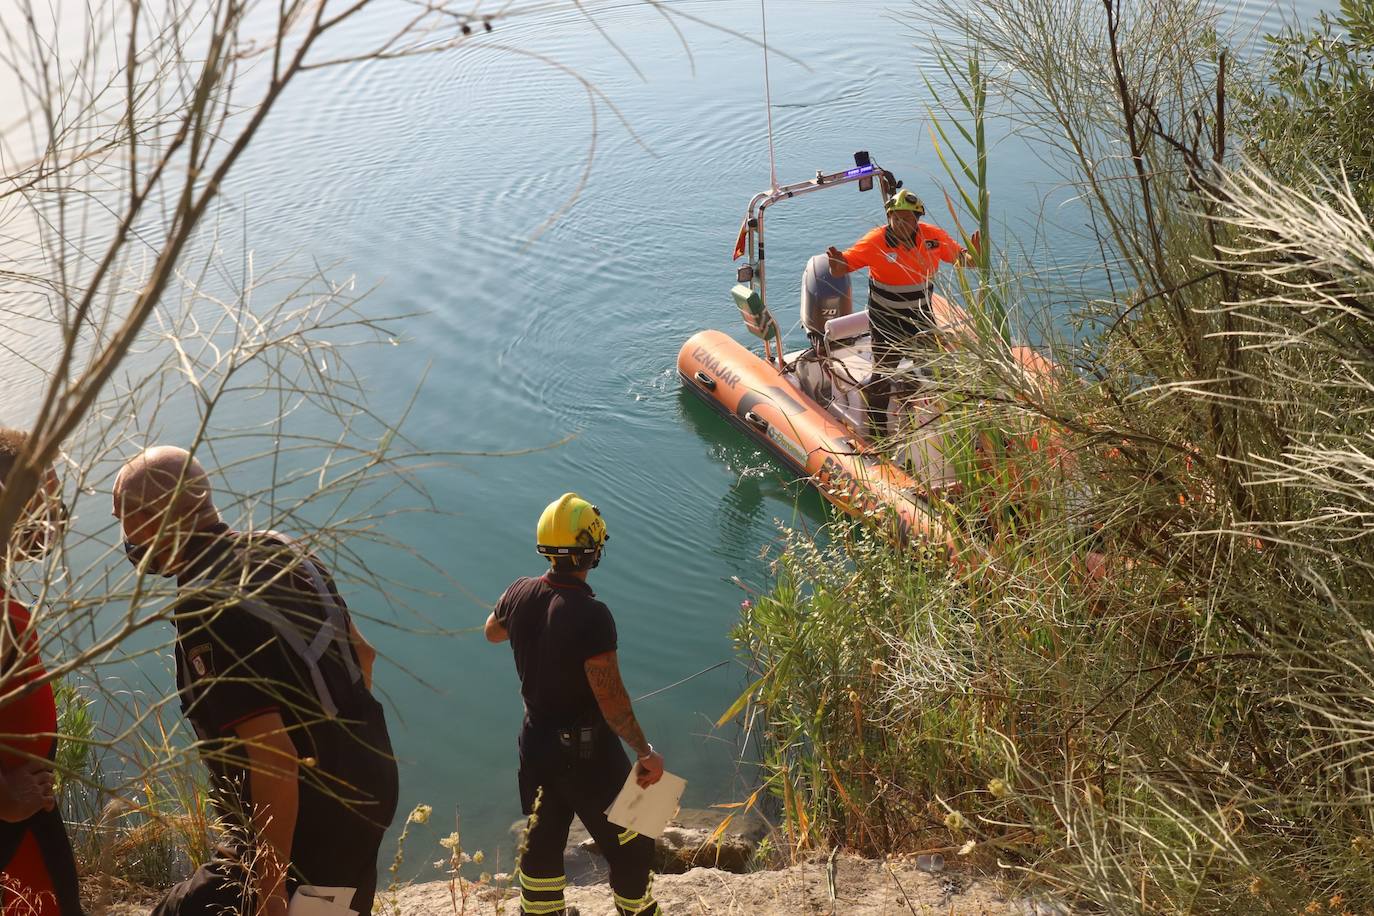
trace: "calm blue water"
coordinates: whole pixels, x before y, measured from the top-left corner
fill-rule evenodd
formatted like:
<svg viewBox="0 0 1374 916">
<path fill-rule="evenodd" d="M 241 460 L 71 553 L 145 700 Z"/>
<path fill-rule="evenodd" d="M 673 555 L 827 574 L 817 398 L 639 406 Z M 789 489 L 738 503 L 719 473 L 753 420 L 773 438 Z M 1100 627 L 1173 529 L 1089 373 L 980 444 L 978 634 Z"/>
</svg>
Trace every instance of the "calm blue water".
<svg viewBox="0 0 1374 916">
<path fill-rule="evenodd" d="M 618 617 L 623 671 L 633 696 L 647 693 L 733 655 L 728 635 L 743 594 L 730 577 L 762 583 L 778 523 L 815 525 L 824 519 L 818 499 L 679 389 L 673 364 L 681 342 L 705 326 L 740 332 L 727 292 L 734 278 L 729 253 L 747 200 L 769 183 L 760 51 L 742 39 L 681 20 L 691 56 L 660 14 L 642 3 L 587 4 L 634 62 L 626 62 L 573 8 L 518 17 L 453 54 L 315 73 L 294 86 L 225 191 L 226 260 L 241 258 L 245 240 L 258 259 L 333 264 L 375 289 L 366 306 L 372 314 L 419 313 L 397 324 L 401 346 L 359 350 L 349 358 L 383 415 L 400 416 L 420 388 L 404 429 L 424 450 L 514 451 L 572 438 L 559 447 L 514 457 L 465 457 L 418 473 L 442 514 L 398 517 L 385 526 L 452 579 L 382 548 L 358 547 L 371 564 L 421 591 L 391 590 L 401 610 L 358 588 L 348 595 L 385 657 L 376 679 L 386 695 L 403 777 L 402 811 L 421 801 L 435 806 L 435 821 L 414 833 L 412 862 L 440 858 L 435 841 L 460 813 L 467 848 L 507 847 L 506 827 L 518 817 L 514 770 L 520 699 L 508 648 L 487 646 L 476 628 L 510 579 L 541 570 L 532 535 L 540 508 L 568 488 L 601 506 L 613 539 L 592 584 Z M 772 0 L 769 41 L 808 67 L 775 55 L 771 63 L 778 176 L 787 182 L 845 166 L 864 148 L 924 197 L 939 224 L 942 173 L 928 139 L 933 24 L 916 5 L 864 0 Z M 686 805 L 729 800 L 753 775 L 739 762 L 737 730 L 712 725 L 744 685 L 744 671 L 735 662 L 636 707 L 650 739 L 690 782 Z M 993 202 L 1007 242 L 1044 214 L 1054 227 L 1032 254 L 1040 267 L 1072 270 L 1097 255 L 1057 178 L 1018 139 L 1003 138 L 992 156 Z M 794 325 L 799 273 L 810 254 L 850 242 L 881 218 L 878 196 L 845 189 L 770 211 L 770 301 L 784 326 Z M 757 36 L 759 7 L 743 0 L 703 0 L 673 5 L 727 28 Z M 603 101 L 593 110 L 580 80 L 511 49 L 536 52 L 571 68 L 615 102 L 629 129 Z M 1233 3 L 1242 26 L 1276 15 L 1270 3 Z M 242 488 L 265 467 L 257 461 L 232 470 Z M 242 419 L 271 406 L 245 400 L 227 406 Z M 166 688 L 167 668 L 148 664 L 148 689 Z M 162 418 L 162 437 L 176 438 L 176 425 Z M 585 187 L 570 200 L 592 157 Z"/>
</svg>

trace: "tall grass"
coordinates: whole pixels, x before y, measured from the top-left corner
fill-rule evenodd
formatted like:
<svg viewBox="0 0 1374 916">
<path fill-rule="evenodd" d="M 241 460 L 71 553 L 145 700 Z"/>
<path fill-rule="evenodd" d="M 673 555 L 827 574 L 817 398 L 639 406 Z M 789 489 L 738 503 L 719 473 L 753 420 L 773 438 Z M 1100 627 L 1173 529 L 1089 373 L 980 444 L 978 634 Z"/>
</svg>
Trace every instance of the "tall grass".
<svg viewBox="0 0 1374 916">
<path fill-rule="evenodd" d="M 1237 110 L 1233 98 L 1262 99 L 1266 69 L 1244 70 L 1200 4 L 991 0 L 945 11 L 979 51 L 990 86 L 1073 184 L 1101 232 L 1101 298 L 1078 309 L 1097 332 L 1038 373 L 1017 372 L 1004 347 L 977 340 L 942 357 L 939 381 L 971 406 L 969 423 L 1001 437 L 995 466 L 954 497 L 969 547 L 956 561 L 906 551 L 848 528 L 825 550 L 794 537 L 778 561 L 775 587 L 745 611 L 736 635 L 760 672 L 750 713 L 765 742 L 764 766 L 797 844 L 841 844 L 871 852 L 938 847 L 1040 882 L 1063 898 L 1115 913 L 1365 912 L 1374 908 L 1374 439 L 1374 228 L 1364 189 L 1289 146 L 1303 137 L 1255 128 L 1266 112 Z M 1009 297 L 1013 316 L 1037 309 L 1033 292 Z M 1332 126 L 1367 138 L 1368 121 Z"/>
<path fill-rule="evenodd" d="M 80 873 L 91 879 L 98 904 L 150 895 L 181 880 L 209 859 L 215 845 L 225 839 L 226 825 L 213 807 L 207 774 L 168 731 L 157 726 L 133 742 L 126 742 L 118 755 L 103 749 L 93 753 L 88 746 L 82 760 L 81 780 L 68 782 L 63 799 L 64 814 Z M 95 733 L 94 725 L 87 723 L 87 735 Z M 66 731 L 63 743 L 71 743 Z"/>
</svg>

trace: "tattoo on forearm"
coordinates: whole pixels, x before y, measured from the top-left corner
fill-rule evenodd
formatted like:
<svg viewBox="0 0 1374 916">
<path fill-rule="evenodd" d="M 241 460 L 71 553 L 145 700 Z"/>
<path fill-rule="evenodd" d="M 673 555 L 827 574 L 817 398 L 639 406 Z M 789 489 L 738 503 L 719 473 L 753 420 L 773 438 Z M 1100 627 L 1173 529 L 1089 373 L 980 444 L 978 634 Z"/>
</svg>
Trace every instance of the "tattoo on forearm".
<svg viewBox="0 0 1374 916">
<path fill-rule="evenodd" d="M 608 723 L 614 731 L 634 749 L 637 755 L 642 756 L 648 753 L 649 745 L 631 709 L 627 705 L 622 713 L 612 716 L 607 716 Z"/>
<path fill-rule="evenodd" d="M 584 666 L 589 683 L 604 717 L 611 729 L 640 755 L 647 754 L 649 745 L 635 717 L 630 699 L 621 679 L 617 661 L 613 656 L 600 656 L 587 660 Z"/>
</svg>

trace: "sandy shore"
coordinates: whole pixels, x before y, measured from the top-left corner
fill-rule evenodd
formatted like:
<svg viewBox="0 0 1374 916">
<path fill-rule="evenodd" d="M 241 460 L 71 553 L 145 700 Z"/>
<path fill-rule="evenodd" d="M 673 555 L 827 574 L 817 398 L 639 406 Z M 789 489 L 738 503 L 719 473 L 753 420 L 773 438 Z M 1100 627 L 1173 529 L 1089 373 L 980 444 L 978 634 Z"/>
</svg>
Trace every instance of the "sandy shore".
<svg viewBox="0 0 1374 916">
<path fill-rule="evenodd" d="M 911 860 L 874 861 L 841 855 L 835 858 L 832 885 L 830 865 L 826 857 L 774 871 L 735 874 L 700 867 L 679 875 L 658 876 L 654 884 L 655 896 L 669 916 L 806 916 L 824 914 L 839 916 L 921 916 L 928 914 L 971 916 L 1050 916 L 1063 910 L 1041 907 L 1023 898 L 1007 895 L 995 882 L 950 872 L 932 874 L 917 868 Z M 410 886 L 395 895 L 396 909 L 404 916 L 514 916 L 520 911 L 514 893 L 504 898 L 488 889 L 469 897 L 465 912 L 454 907 L 449 883 L 437 882 Z M 584 916 L 614 916 L 609 887 L 604 884 L 570 887 L 566 899 Z"/>
</svg>

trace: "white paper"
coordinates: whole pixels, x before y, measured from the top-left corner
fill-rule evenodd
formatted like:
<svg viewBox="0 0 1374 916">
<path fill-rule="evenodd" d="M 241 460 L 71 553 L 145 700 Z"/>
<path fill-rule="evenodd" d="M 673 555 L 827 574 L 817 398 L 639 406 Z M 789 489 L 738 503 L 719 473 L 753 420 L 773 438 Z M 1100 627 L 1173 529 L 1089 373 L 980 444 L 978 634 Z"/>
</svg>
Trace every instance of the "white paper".
<svg viewBox="0 0 1374 916">
<path fill-rule="evenodd" d="M 646 789 L 640 788 L 636 780 L 638 767 L 634 766 L 631 771 L 622 789 L 606 812 L 608 820 L 616 825 L 656 839 L 661 836 L 669 820 L 677 813 L 686 782 L 682 777 L 666 772 L 658 782 Z"/>
<path fill-rule="evenodd" d="M 291 898 L 288 910 L 288 916 L 359 916 L 356 912 L 347 906 L 352 900 L 355 888 L 303 886 L 297 888 Z"/>
<path fill-rule="evenodd" d="M 340 906 L 347 906 L 351 903 L 356 892 L 356 887 L 340 887 L 305 885 L 297 886 L 296 893 L 318 898 L 325 898 Z"/>
</svg>

